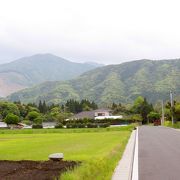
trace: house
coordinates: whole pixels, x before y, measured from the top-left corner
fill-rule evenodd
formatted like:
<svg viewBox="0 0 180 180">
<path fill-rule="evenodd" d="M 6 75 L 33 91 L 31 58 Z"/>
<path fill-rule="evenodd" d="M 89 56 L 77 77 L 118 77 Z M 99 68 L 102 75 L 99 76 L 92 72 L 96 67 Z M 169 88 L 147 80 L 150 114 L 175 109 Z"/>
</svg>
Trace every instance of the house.
<svg viewBox="0 0 180 180">
<path fill-rule="evenodd" d="M 120 119 L 123 117 L 121 116 L 113 116 L 112 114 L 112 110 L 108 109 L 104 109 L 106 108 L 102 109 L 99 109 L 91 111 L 84 111 L 77 114 L 70 118 L 71 119 L 82 119 L 86 118 L 91 119 L 96 119 L 94 120 L 99 119 Z"/>
<path fill-rule="evenodd" d="M 94 115 L 95 117 L 102 116 L 112 116 L 112 110 L 108 109 L 98 109 L 94 111 Z"/>
<path fill-rule="evenodd" d="M 108 119 L 122 119 L 124 117 L 122 115 L 116 116 L 110 115 L 112 116 L 99 116 L 95 117 L 95 120 Z"/>
<path fill-rule="evenodd" d="M 55 128 L 55 127 L 57 123 L 55 122 L 44 122 L 42 123 L 43 127 L 43 128 L 47 129 L 50 128 L 48 129 L 54 128 Z"/>
<path fill-rule="evenodd" d="M 5 122 L 1 122 L 0 120 L 0 128 L 8 128 L 7 124 Z"/>
</svg>

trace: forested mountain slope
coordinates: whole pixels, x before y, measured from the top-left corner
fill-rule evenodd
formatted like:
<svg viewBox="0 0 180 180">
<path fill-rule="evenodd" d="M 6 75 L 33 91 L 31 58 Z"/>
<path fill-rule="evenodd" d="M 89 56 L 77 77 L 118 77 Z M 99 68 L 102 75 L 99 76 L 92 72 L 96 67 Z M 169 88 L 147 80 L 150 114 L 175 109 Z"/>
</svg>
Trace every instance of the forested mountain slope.
<svg viewBox="0 0 180 180">
<path fill-rule="evenodd" d="M 79 75 L 87 71 L 95 68 L 98 67 L 98 64 L 77 63 L 69 61 L 54 55 L 50 54 L 39 54 L 32 56 L 19 59 L 10 63 L 0 65 L 0 96 L 3 97 L 9 94 L 22 89 L 47 81 L 53 81 L 68 80 L 78 76 Z"/>
<path fill-rule="evenodd" d="M 180 96 L 180 58 L 175 60 L 159 60 L 154 61 L 150 60 L 141 60 L 123 63 L 118 65 L 111 65 L 98 68 L 90 71 L 83 74 L 77 78 L 72 80 L 61 82 L 47 82 L 26 90 L 20 91 L 11 95 L 8 99 L 14 101 L 20 100 L 24 102 L 38 102 L 40 99 L 49 102 L 62 103 L 71 98 L 79 100 L 80 99 L 86 99 L 93 100 L 97 103 L 101 104 L 105 104 L 115 102 L 121 102 L 125 103 L 130 102 L 140 95 L 147 97 L 151 102 L 155 102 L 162 99 L 169 99 L 169 91 L 172 90 L 177 93 L 175 94 Z"/>
</svg>

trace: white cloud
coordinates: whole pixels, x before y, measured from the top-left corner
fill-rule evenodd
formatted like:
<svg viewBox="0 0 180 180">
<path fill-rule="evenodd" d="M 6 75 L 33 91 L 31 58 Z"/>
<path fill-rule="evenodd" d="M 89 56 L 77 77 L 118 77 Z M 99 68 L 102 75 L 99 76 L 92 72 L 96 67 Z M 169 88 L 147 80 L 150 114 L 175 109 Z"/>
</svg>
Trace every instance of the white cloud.
<svg viewBox="0 0 180 180">
<path fill-rule="evenodd" d="M 3 62 L 7 60 L 14 59 L 19 57 L 36 53 L 42 53 L 47 52 L 56 54 L 74 61 L 98 61 L 104 63 L 118 63 L 129 60 L 147 58 L 153 59 L 174 58 L 180 57 L 180 31 L 179 18 L 180 14 L 179 7 L 180 3 L 176 0 L 152 0 L 150 1 L 142 0 L 57 0 L 0 0 L 0 61 Z"/>
</svg>

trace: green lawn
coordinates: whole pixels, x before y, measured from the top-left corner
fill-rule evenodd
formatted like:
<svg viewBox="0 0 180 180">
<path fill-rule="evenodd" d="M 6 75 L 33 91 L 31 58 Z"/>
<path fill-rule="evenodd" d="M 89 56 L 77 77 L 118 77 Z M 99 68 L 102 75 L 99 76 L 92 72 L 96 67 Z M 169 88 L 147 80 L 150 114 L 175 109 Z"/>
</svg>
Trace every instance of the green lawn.
<svg viewBox="0 0 180 180">
<path fill-rule="evenodd" d="M 49 154 L 57 152 L 63 152 L 66 160 L 73 160 L 82 161 L 82 165 L 75 169 L 74 171 L 66 173 L 60 179 L 70 179 L 68 180 L 77 179 L 85 179 L 89 180 L 94 179 L 110 179 L 112 175 L 114 169 L 121 156 L 130 135 L 133 126 L 129 127 L 100 129 L 79 129 L 75 130 L 71 129 L 63 130 L 22 130 L 18 131 L 2 130 L 0 132 L 0 160 L 47 160 Z"/>
</svg>

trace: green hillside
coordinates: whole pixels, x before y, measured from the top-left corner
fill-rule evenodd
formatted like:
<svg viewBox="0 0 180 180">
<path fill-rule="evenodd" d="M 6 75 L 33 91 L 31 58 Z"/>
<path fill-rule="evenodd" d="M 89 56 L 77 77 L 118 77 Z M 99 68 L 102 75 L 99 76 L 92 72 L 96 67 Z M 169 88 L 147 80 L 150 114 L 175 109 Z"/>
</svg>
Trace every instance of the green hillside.
<svg viewBox="0 0 180 180">
<path fill-rule="evenodd" d="M 147 97 L 151 102 L 155 102 L 162 99 L 169 99 L 169 91 L 172 90 L 176 92 L 176 95 L 180 95 L 180 59 L 175 60 L 163 60 L 157 61 L 147 60 L 143 60 L 128 62 L 122 64 L 116 65 L 111 65 L 98 68 L 90 71 L 83 74 L 77 78 L 72 80 L 61 82 L 47 82 L 39 85 L 32 88 L 28 89 L 12 94 L 8 99 L 14 101 L 20 100 L 23 102 L 38 102 L 40 99 L 49 102 L 62 103 L 71 98 L 79 100 L 80 99 L 85 99 L 94 100 L 96 103 L 101 104 L 115 102 L 124 102 L 122 103 L 130 102 L 140 95 Z"/>
<path fill-rule="evenodd" d="M 4 96 L 8 95 L 13 92 L 23 89 L 27 87 L 47 81 L 53 81 L 68 80 L 78 76 L 79 75 L 87 71 L 95 68 L 100 65 L 93 63 L 95 64 L 89 63 L 77 63 L 71 62 L 57 56 L 55 56 L 51 54 L 40 54 L 29 57 L 22 58 L 7 64 L 0 65 L 0 96 Z"/>
</svg>

